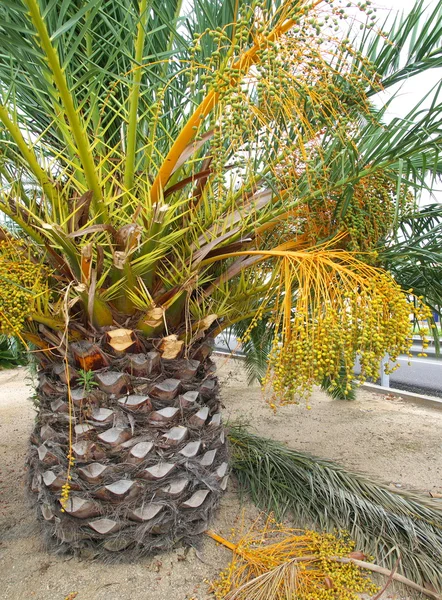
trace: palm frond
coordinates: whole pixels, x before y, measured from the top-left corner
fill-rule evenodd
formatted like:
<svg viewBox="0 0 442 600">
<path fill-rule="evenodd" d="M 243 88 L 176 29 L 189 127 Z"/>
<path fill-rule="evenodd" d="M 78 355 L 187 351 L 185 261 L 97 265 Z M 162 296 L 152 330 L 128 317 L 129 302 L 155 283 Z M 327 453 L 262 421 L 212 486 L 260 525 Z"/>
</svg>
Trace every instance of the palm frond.
<svg viewBox="0 0 442 600">
<path fill-rule="evenodd" d="M 0 368 L 7 369 L 14 368 L 18 366 L 26 364 L 27 363 L 25 350 L 20 340 L 4 335 L 0 335 Z"/>
<path fill-rule="evenodd" d="M 241 348 L 244 353 L 244 366 L 249 386 L 255 381 L 262 383 L 267 371 L 269 355 L 272 347 L 272 341 L 274 337 L 274 326 L 269 317 L 265 315 L 255 327 L 251 327 L 251 319 L 245 319 L 233 324 L 231 330 L 237 338 L 241 339 L 245 337 L 246 332 L 250 330 L 250 336 L 241 344 Z"/>
<path fill-rule="evenodd" d="M 373 32 L 367 29 L 366 34 L 362 36 L 359 48 L 361 52 L 375 64 L 377 69 L 376 85 L 369 91 L 369 95 L 373 95 L 380 89 L 386 89 L 404 80 L 433 68 L 440 63 L 442 52 L 440 43 L 442 36 L 442 6 L 437 2 L 432 9 L 424 5 L 423 0 L 419 0 L 407 14 L 388 15 L 384 23 L 378 23 Z M 382 27 L 383 33 L 379 35 L 378 26 Z"/>
<path fill-rule="evenodd" d="M 352 378 L 349 382 L 347 372 L 344 365 L 342 365 L 337 376 L 333 381 L 330 377 L 326 376 L 321 383 L 321 389 L 325 392 L 332 398 L 338 400 L 356 400 L 356 384 Z"/>
<path fill-rule="evenodd" d="M 356 543 L 357 548 L 374 557 L 377 563 L 393 568 L 400 554 L 401 570 L 405 575 L 421 584 L 429 583 L 442 590 L 442 511 L 439 503 L 411 494 L 393 491 L 386 486 L 376 482 L 363 475 L 351 472 L 329 461 L 316 458 L 273 441 L 257 436 L 238 426 L 231 426 L 229 436 L 232 452 L 232 467 L 242 489 L 264 512 L 274 512 L 278 519 L 286 515 L 294 519 L 297 526 L 313 526 L 320 531 L 347 530 Z"/>
<path fill-rule="evenodd" d="M 267 309 L 288 359 L 281 369 L 288 368 L 298 341 L 313 363 L 299 387 L 320 383 L 324 375 L 338 376 L 338 360 L 330 368 L 302 337 L 315 331 L 316 318 L 330 300 L 337 320 L 346 319 L 341 300 L 364 288 L 367 297 L 362 303 L 368 310 L 372 284 L 382 281 L 365 263 L 374 263 L 373 250 L 386 239 L 402 215 L 408 189 L 423 184 L 428 173 L 439 174 L 442 105 L 435 88 L 430 108 L 423 110 L 420 101 L 407 117 L 384 126 L 384 110 L 373 107 L 370 93 L 396 74 L 402 78 L 401 51 L 410 73 L 442 65 L 442 57 L 437 50 L 440 28 L 437 11 L 427 20 L 420 0 L 401 28 L 397 23 L 382 35 L 372 27 L 362 42 L 339 39 L 333 23 L 335 9 L 326 2 L 310 4 L 304 0 L 181 1 L 177 0 L 78 0 L 62 3 L 45 0 L 21 0 L 0 4 L 0 40 L 5 50 L 0 52 L 0 210 L 21 229 L 21 241 L 50 272 L 51 291 L 22 320 L 34 335 L 38 319 L 58 324 L 67 316 L 59 314 L 67 290 L 70 323 L 93 328 L 126 324 L 147 331 L 150 311 L 160 308 L 164 311 L 164 328 L 187 340 L 187 326 L 216 313 L 218 331 L 249 317 L 255 326 Z M 395 352 L 409 343 L 402 309 L 401 342 L 393 331 L 382 330 L 382 351 Z M 262 374 L 264 355 L 262 349 L 253 359 Z M 313 276 L 312 257 L 320 262 L 319 277 Z M 295 326 L 297 313 L 311 316 Z M 358 8 L 364 18 L 367 5 Z"/>
<path fill-rule="evenodd" d="M 395 239 L 385 247 L 380 249 L 380 259 L 393 274 L 396 280 L 404 290 L 412 289 L 416 295 L 423 296 L 434 312 L 440 315 L 441 311 L 442 289 L 442 207 L 438 204 L 433 204 L 412 211 L 402 217 L 398 223 Z"/>
</svg>

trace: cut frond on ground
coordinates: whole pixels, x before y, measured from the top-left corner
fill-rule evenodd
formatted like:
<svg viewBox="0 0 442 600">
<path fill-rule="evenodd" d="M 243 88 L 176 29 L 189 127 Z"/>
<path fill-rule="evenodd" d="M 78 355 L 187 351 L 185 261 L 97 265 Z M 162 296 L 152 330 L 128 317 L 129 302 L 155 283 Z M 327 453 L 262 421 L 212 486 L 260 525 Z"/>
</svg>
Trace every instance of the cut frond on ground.
<svg viewBox="0 0 442 600">
<path fill-rule="evenodd" d="M 239 481 L 241 491 L 249 496 L 256 505 L 268 513 L 274 512 L 278 519 L 285 515 L 291 515 L 298 526 L 313 527 L 319 531 L 347 530 L 359 549 L 374 557 L 377 563 L 392 569 L 400 553 L 401 561 L 399 572 L 420 584 L 429 583 L 438 590 L 442 590 L 442 508 L 439 503 L 416 495 L 393 491 L 385 485 L 376 482 L 363 475 L 351 472 L 329 461 L 312 457 L 308 454 L 291 449 L 277 442 L 257 436 L 238 426 L 231 426 L 229 435 L 232 458 L 232 468 Z"/>
</svg>

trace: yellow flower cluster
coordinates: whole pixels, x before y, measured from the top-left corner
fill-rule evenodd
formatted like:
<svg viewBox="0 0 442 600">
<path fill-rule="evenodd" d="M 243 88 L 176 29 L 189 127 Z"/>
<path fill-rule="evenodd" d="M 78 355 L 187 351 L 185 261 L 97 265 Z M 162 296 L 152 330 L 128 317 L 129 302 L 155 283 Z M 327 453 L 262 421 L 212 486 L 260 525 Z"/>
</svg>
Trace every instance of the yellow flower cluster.
<svg viewBox="0 0 442 600">
<path fill-rule="evenodd" d="M 23 325 L 31 311 L 33 298 L 41 289 L 42 285 L 43 269 L 41 265 L 31 260 L 27 252 L 21 249 L 18 241 L 1 241 L 0 246 L 0 283 L 1 287 L 0 302 L 0 333 L 11 334 L 17 334 L 23 329 Z"/>
</svg>

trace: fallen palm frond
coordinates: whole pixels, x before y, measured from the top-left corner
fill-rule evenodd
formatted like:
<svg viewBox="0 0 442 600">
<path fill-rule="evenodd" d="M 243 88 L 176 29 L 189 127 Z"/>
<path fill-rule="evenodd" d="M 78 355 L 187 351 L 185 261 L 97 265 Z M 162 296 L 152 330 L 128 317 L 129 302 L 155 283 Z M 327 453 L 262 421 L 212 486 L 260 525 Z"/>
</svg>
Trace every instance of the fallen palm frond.
<svg viewBox="0 0 442 600">
<path fill-rule="evenodd" d="M 442 509 L 438 503 L 415 495 L 391 490 L 387 486 L 373 481 L 363 475 L 351 472 L 329 461 L 315 458 L 307 454 L 289 448 L 277 442 L 251 434 L 241 427 L 231 426 L 229 435 L 232 455 L 232 467 L 239 481 L 241 491 L 249 495 L 255 504 L 267 512 L 274 512 L 278 519 L 289 513 L 299 526 L 309 526 L 321 531 L 347 530 L 358 547 L 366 553 L 373 556 L 379 565 L 392 569 L 400 554 L 401 564 L 398 570 L 420 584 L 428 583 L 442 590 Z"/>
</svg>

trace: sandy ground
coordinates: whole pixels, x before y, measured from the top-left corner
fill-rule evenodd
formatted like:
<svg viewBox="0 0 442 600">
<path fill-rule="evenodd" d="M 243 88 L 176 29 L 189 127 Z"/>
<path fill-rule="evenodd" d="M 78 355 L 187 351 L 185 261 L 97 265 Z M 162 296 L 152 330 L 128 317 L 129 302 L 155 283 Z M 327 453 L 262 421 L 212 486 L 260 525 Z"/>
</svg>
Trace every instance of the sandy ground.
<svg viewBox="0 0 442 600">
<path fill-rule="evenodd" d="M 247 386 L 240 362 L 220 357 L 218 370 L 224 390 L 222 396 L 225 407 L 225 416 L 229 419 L 243 418 L 258 434 L 284 442 L 293 447 L 320 457 L 333 460 L 348 468 L 366 473 L 378 479 L 401 488 L 437 494 L 442 492 L 442 410 L 424 407 L 390 396 L 376 394 L 359 389 L 355 401 L 333 401 L 320 391 L 315 392 L 309 400 L 310 411 L 306 409 L 306 403 L 278 408 L 275 415 L 262 399 L 260 388 Z"/>
<path fill-rule="evenodd" d="M 186 554 L 182 549 L 134 564 L 108 565 L 49 555 L 42 549 L 34 517 L 24 499 L 24 461 L 28 437 L 35 413 L 29 398 L 31 392 L 24 368 L 12 371 L 0 371 L 0 600 L 64 600 L 70 595 L 78 600 L 207 600 L 211 598 L 204 580 L 214 578 L 230 559 L 230 552 L 204 538 L 199 555 L 192 549 Z M 435 493 L 442 493 L 442 411 L 424 408 L 359 390 L 357 400 L 351 403 L 328 400 L 320 391 L 312 395 L 310 411 L 303 405 L 282 408 L 274 415 L 262 400 L 259 388 L 246 385 L 240 364 L 218 358 L 220 377 L 223 383 L 223 398 L 228 418 L 244 418 L 259 433 L 288 443 L 295 448 L 338 461 L 348 467 L 365 472 L 395 486 Z M 244 518 L 246 524 L 256 518 L 257 512 L 253 506 L 246 505 L 244 517 L 232 483 L 213 526 L 216 531 L 229 537 L 231 527 Z M 400 597 L 386 594 L 385 599 Z"/>
</svg>

